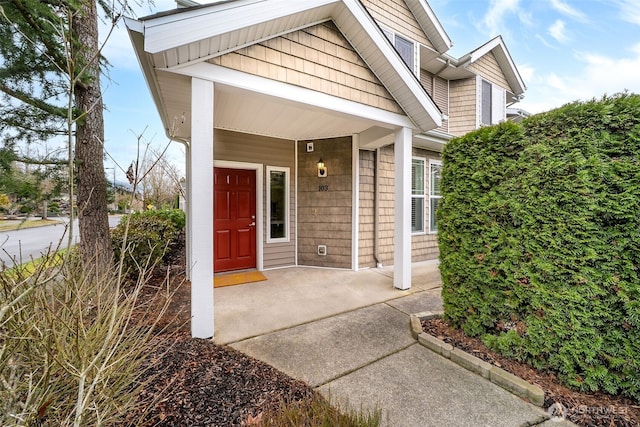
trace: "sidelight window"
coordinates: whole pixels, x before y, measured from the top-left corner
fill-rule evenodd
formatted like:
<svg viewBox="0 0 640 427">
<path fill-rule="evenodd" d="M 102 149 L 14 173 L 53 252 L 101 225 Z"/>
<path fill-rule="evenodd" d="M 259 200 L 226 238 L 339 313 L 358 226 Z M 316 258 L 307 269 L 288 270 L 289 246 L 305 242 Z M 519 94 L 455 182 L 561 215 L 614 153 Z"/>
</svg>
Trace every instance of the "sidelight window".
<svg viewBox="0 0 640 427">
<path fill-rule="evenodd" d="M 289 168 L 267 166 L 267 183 L 268 187 L 267 192 L 267 243 L 285 242 L 289 242 L 289 204 L 290 200 L 289 177 Z"/>
</svg>

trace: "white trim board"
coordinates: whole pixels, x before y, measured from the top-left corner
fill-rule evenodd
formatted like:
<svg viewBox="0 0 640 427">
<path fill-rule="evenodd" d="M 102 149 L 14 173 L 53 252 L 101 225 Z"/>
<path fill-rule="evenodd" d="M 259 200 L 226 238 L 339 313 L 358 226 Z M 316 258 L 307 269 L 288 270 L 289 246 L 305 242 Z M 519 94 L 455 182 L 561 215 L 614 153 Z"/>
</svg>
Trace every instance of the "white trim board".
<svg viewBox="0 0 640 427">
<path fill-rule="evenodd" d="M 264 255 L 263 251 L 264 243 L 264 226 L 263 213 L 264 205 L 263 201 L 264 197 L 264 165 L 256 163 L 252 163 L 220 160 L 214 160 L 214 167 L 233 169 L 256 170 L 256 210 L 257 214 L 256 223 L 256 266 L 257 270 L 262 271 L 264 270 Z M 213 212 L 212 214 L 212 222 L 213 220 Z"/>
<path fill-rule="evenodd" d="M 412 128 L 417 132 L 412 121 L 407 116 L 373 107 L 304 88 L 254 75 L 207 63 L 198 63 L 172 70 L 172 72 L 214 82 L 218 84 L 258 93 L 306 105 L 315 108 L 332 111 L 374 121 L 380 126 L 392 129 L 400 127 Z"/>
</svg>

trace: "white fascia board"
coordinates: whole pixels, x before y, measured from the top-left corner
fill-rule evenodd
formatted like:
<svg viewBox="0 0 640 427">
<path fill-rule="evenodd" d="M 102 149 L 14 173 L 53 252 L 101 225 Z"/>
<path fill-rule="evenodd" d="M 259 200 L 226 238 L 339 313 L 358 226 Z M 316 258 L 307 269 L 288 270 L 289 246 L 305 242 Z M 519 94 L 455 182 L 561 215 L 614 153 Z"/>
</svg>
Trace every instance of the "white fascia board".
<svg viewBox="0 0 640 427">
<path fill-rule="evenodd" d="M 125 25 L 129 31 L 134 31 L 138 33 L 144 33 L 144 25 L 142 22 L 132 18 L 125 17 L 124 19 Z"/>
<path fill-rule="evenodd" d="M 159 113 L 167 137 L 171 139 L 175 139 L 170 136 L 169 131 L 169 125 L 165 114 L 167 110 L 160 92 L 153 65 L 149 55 L 144 52 L 143 43 L 144 45 L 144 34 L 139 26 L 140 22 L 135 20 L 126 18 L 125 22 L 127 27 L 130 38 L 137 58 L 153 100 Z"/>
<path fill-rule="evenodd" d="M 413 136 L 413 146 L 434 151 L 439 153 L 443 152 L 445 144 L 453 138 L 454 136 L 435 130 L 420 134 Z"/>
<path fill-rule="evenodd" d="M 280 0 L 254 0 L 250 1 L 242 1 L 219 4 L 214 4 L 208 7 L 148 19 L 144 21 L 145 27 L 145 50 L 150 53 L 156 53 L 243 28 L 292 15 L 298 14 L 316 8 L 341 2 L 337 0 L 306 0 L 302 1 Z"/>
<path fill-rule="evenodd" d="M 249 74 L 212 64 L 206 63 L 197 63 L 173 70 L 172 72 L 212 81 L 217 83 L 287 100 L 349 115 L 366 119 L 389 126 L 414 128 L 413 122 L 406 116 L 333 96 L 301 87 Z"/>
<path fill-rule="evenodd" d="M 343 4 L 353 15 L 356 20 L 360 24 L 371 40 L 394 69 L 400 79 L 401 79 L 423 109 L 422 114 L 426 113 L 435 124 L 435 128 L 441 126 L 441 113 L 419 82 L 413 73 L 406 66 L 396 51 L 382 32 L 380 28 L 373 20 L 360 1 L 356 0 L 343 0 Z M 421 114 L 414 111 L 406 111 L 406 104 L 397 98 L 395 94 L 390 90 L 391 94 L 411 118 L 412 114 L 415 121 L 421 119 L 414 116 Z M 371 70 L 389 90 L 384 78 L 377 73 L 375 68 L 368 64 Z M 420 126 L 420 122 L 416 122 L 416 127 L 423 131 L 430 130 Z M 345 37 L 349 38 L 349 31 L 345 31 L 341 29 Z M 334 17 L 335 22 L 339 24 L 339 17 Z M 367 62 L 367 58 L 362 58 Z"/>
<path fill-rule="evenodd" d="M 501 36 L 497 36 L 483 45 L 470 52 L 467 54 L 470 58 L 471 63 L 476 61 L 488 53 L 496 47 L 501 44 L 502 40 Z"/>
<path fill-rule="evenodd" d="M 423 0 L 406 0 L 406 2 L 412 12 L 418 21 L 421 27 L 439 52 L 443 53 L 449 50 L 453 45 L 453 43 L 441 24 L 431 7 Z"/>
</svg>

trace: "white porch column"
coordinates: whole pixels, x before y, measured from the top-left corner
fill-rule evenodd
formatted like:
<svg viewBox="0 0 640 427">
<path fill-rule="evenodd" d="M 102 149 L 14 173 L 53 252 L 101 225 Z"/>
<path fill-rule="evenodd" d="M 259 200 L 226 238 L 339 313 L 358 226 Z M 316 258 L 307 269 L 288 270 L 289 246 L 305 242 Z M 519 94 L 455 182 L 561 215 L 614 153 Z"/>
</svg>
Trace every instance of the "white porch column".
<svg viewBox="0 0 640 427">
<path fill-rule="evenodd" d="M 213 211 L 214 123 L 214 84 L 210 81 L 192 78 L 191 115 L 191 139 L 188 151 L 187 173 L 188 181 L 188 217 L 189 223 L 187 240 L 191 283 L 191 336 L 197 338 L 212 338 L 214 334 L 213 267 Z"/>
<path fill-rule="evenodd" d="M 412 133 L 410 128 L 402 128 L 396 132 L 394 150 L 395 172 L 395 201 L 394 254 L 394 273 L 393 284 L 395 288 L 406 290 L 411 287 L 411 185 Z"/>
<path fill-rule="evenodd" d="M 353 134 L 352 137 L 352 199 L 352 270 L 358 270 L 359 266 L 359 222 L 360 194 L 359 147 L 359 134 Z"/>
</svg>

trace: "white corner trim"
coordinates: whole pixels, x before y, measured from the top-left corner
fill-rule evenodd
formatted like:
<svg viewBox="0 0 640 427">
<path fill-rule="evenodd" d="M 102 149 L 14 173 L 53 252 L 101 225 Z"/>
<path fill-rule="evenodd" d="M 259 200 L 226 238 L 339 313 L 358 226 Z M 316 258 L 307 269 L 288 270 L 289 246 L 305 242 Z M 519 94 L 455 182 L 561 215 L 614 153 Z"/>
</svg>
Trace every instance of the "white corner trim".
<svg viewBox="0 0 640 427">
<path fill-rule="evenodd" d="M 359 191 L 360 178 L 359 163 L 359 134 L 354 134 L 351 141 L 352 147 L 352 198 L 352 270 L 358 270 L 359 266 L 359 208 L 360 206 L 359 202 L 360 198 Z"/>
<path fill-rule="evenodd" d="M 298 140 L 295 140 L 294 149 L 294 171 L 293 175 L 294 189 L 294 216 L 293 218 L 294 224 L 293 224 L 295 240 L 294 241 L 294 265 L 298 267 L 298 197 L 299 189 L 298 174 L 299 170 L 298 159 Z"/>
</svg>

